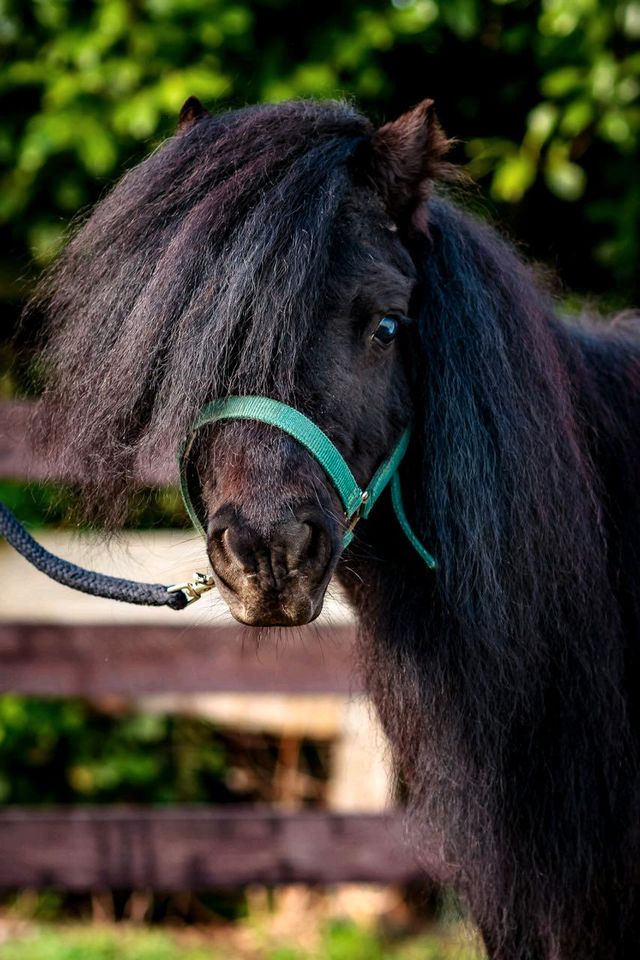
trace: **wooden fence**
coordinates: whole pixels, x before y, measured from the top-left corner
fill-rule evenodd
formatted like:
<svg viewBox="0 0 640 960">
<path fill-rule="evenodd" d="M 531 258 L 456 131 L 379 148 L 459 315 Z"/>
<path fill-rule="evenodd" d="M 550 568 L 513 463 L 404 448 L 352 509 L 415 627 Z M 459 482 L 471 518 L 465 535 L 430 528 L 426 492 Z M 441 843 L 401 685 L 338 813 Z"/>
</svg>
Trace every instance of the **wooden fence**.
<svg viewBox="0 0 640 960">
<path fill-rule="evenodd" d="M 415 880 L 420 871 L 402 839 L 401 814 L 341 813 L 318 809 L 292 812 L 232 806 L 32 808 L 0 807 L 0 888 L 51 886 L 77 890 L 116 888 L 178 890 L 236 886 L 252 882 L 267 884 L 361 882 L 402 883 Z M 245 655 L 246 631 L 227 624 L 206 626 L 181 623 L 177 613 L 175 624 L 79 623 L 44 622 L 25 611 L 24 618 L 0 621 L 0 692 L 42 695 L 99 697 L 114 694 L 134 698 L 153 693 L 188 693 L 221 692 L 352 693 L 360 687 L 352 665 L 353 630 L 349 624 L 303 628 L 287 646 L 285 657 L 267 643 L 256 657 Z M 27 441 L 29 404 L 16 402 L 0 404 L 0 477 L 34 481 L 46 477 L 46 467 L 32 452 Z M 162 471 L 142 478 L 146 482 L 167 480 Z"/>
</svg>

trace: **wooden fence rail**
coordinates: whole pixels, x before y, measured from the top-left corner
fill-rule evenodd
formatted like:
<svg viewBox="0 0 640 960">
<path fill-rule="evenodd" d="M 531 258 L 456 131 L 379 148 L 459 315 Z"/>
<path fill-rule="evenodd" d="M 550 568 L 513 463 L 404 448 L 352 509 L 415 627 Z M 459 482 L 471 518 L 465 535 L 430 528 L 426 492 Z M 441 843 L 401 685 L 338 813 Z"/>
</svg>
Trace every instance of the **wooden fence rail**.
<svg viewBox="0 0 640 960">
<path fill-rule="evenodd" d="M 39 695 L 99 697 L 114 694 L 133 698 L 158 692 L 185 693 L 357 693 L 362 686 L 352 664 L 353 627 L 347 626 L 308 628 L 295 633 L 290 640 L 264 638 L 259 645 L 240 627 L 169 626 L 129 624 L 61 624 L 0 621 L 0 691 Z"/>
<path fill-rule="evenodd" d="M 407 883 L 419 875 L 418 867 L 403 845 L 401 820 L 397 815 L 341 814 L 315 810 L 292 812 L 234 807 L 133 808 L 101 807 L 70 809 L 40 809 L 6 808 L 0 812 L 0 888 L 47 887 L 81 890 L 119 888 L 173 891 L 241 886 L 250 883 L 274 884 L 291 883 L 330 884 L 345 882 Z"/>
</svg>

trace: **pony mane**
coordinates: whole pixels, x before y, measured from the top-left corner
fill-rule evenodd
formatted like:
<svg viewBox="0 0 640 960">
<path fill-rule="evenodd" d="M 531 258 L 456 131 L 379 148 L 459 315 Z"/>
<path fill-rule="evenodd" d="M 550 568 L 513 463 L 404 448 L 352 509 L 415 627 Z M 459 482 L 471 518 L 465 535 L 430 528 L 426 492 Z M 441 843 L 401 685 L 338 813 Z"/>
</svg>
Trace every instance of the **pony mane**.
<svg viewBox="0 0 640 960">
<path fill-rule="evenodd" d="M 81 226 L 40 287 L 30 308 L 45 313 L 47 342 L 43 356 L 50 387 L 45 391 L 40 435 L 58 469 L 79 468 L 86 477 L 83 512 L 114 527 L 125 518 L 126 498 L 138 459 L 148 460 L 175 449 L 197 410 L 217 394 L 243 392 L 245 382 L 253 391 L 266 392 L 277 383 L 283 400 L 292 398 L 295 363 L 310 333 L 310 321 L 330 283 L 332 229 L 350 184 L 346 161 L 372 126 L 345 102 L 296 102 L 248 108 L 224 115 L 205 118 L 171 139 L 121 180 Z"/>
<path fill-rule="evenodd" d="M 372 531 L 372 546 L 387 561 L 368 582 L 359 614 L 364 625 L 361 663 L 409 789 L 414 824 L 431 863 L 435 845 L 471 901 L 474 917 L 488 937 L 489 953 L 512 958 L 590 956 L 591 924 L 601 893 L 618 883 L 620 917 L 625 910 L 625 877 L 610 875 L 620 837 L 611 834 L 611 809 L 625 822 L 638 773 L 624 704 L 625 656 L 617 605 L 607 568 L 603 496 L 584 433 L 584 365 L 578 340 L 556 319 L 553 300 L 536 275 L 494 230 L 437 197 L 428 204 L 431 241 L 417 256 L 420 286 L 415 297 L 419 318 L 421 361 L 416 406 L 419 432 L 403 483 L 423 541 L 434 547 L 441 569 L 427 580 L 410 546 L 397 542 L 385 548 L 389 528 Z M 627 780 L 619 776 L 623 756 Z"/>
</svg>

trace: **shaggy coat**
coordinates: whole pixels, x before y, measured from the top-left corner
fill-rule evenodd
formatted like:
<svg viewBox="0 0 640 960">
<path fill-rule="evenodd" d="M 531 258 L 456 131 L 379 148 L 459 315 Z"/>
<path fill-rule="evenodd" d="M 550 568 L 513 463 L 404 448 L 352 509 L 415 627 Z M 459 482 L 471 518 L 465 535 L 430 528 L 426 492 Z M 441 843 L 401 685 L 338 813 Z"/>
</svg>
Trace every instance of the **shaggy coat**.
<svg viewBox="0 0 640 960">
<path fill-rule="evenodd" d="M 439 558 L 437 574 L 428 571 L 400 531 L 384 497 L 337 566 L 357 614 L 361 665 L 408 793 L 414 845 L 429 871 L 452 882 L 467 903 L 494 960 L 627 960 L 640 952 L 640 336 L 633 320 L 564 322 L 544 284 L 499 234 L 429 188 L 448 171 L 443 159 L 447 144 L 427 103 L 378 131 L 350 105 L 301 102 L 251 108 L 211 118 L 193 101 L 183 111 L 181 131 L 117 184 L 78 231 L 38 294 L 36 304 L 48 317 L 48 442 L 59 458 L 85 467 L 87 510 L 113 526 L 122 520 L 137 458 L 175 447 L 198 409 L 214 397 L 237 393 L 267 394 L 299 406 L 330 433 L 363 482 L 411 416 L 415 435 L 401 474 L 407 509 L 420 538 Z M 374 297 L 388 271 L 403 276 L 411 291 L 412 328 L 390 358 L 370 370 L 355 360 L 353 330 L 368 323 L 362 282 Z"/>
</svg>

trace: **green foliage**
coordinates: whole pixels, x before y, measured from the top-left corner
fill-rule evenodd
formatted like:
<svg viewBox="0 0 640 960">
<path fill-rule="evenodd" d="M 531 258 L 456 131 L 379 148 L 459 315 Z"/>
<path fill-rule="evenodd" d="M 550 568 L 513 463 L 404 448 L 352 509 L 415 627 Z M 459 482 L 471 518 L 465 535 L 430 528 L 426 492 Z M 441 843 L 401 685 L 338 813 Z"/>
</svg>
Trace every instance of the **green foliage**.
<svg viewBox="0 0 640 960">
<path fill-rule="evenodd" d="M 35 483 L 27 485 L 16 481 L 0 481 L 0 502 L 6 504 L 23 523 L 32 529 L 66 527 L 72 522 L 74 506 L 76 501 L 73 489 L 62 485 Z M 164 487 L 141 491 L 131 496 L 129 516 L 126 525 L 126 529 L 171 528 L 181 528 L 192 529 L 177 488 Z"/>
<path fill-rule="evenodd" d="M 41 484 L 34 484 L 27 486 L 15 481 L 0 481 L 0 501 L 8 506 L 24 524 L 30 527 L 38 527 L 46 524 L 50 526 L 57 526 L 64 521 L 66 506 L 70 501 L 70 497 L 65 497 L 57 488 Z"/>
<path fill-rule="evenodd" d="M 34 268 L 51 261 L 71 216 L 95 200 L 105 186 L 172 132 L 181 103 L 190 95 L 200 96 L 212 109 L 295 96 L 353 95 L 376 116 L 394 113 L 427 95 L 435 96 L 449 131 L 467 138 L 464 151 L 494 202 L 505 209 L 520 204 L 519 231 L 543 258 L 551 256 L 542 231 L 554 234 L 552 257 L 569 264 L 572 284 L 638 293 L 635 276 L 640 253 L 637 226 L 640 215 L 640 185 L 637 177 L 640 131 L 640 0 L 330 0 L 318 6 L 279 0 L 93 0 L 89 4 L 71 0 L 0 0 L 0 103 L 0 223 L 4 225 L 12 255 L 0 270 L 0 291 L 7 296 L 31 259 Z M 560 217 L 570 220 L 565 237 L 544 222 Z M 572 268 L 576 242 L 585 256 L 582 271 Z M 580 216 L 566 212 L 579 201 L 585 213 Z"/>
<path fill-rule="evenodd" d="M 211 724 L 196 718 L 137 714 L 124 711 L 108 714 L 99 712 L 83 701 L 31 699 L 5 694 L 0 699 L 0 803 L 25 803 L 32 804 L 70 802 L 79 803 L 137 802 L 141 803 L 208 802 L 227 799 L 228 793 L 224 783 L 227 765 L 224 747 Z"/>
<path fill-rule="evenodd" d="M 604 191 L 602 201 L 589 203 L 586 215 L 603 226 L 610 239 L 596 247 L 595 259 L 609 268 L 614 279 L 631 278 L 640 259 L 640 196 L 636 174 L 640 152 L 640 56 L 637 43 L 640 36 L 640 3 L 605 0 L 544 0 L 529 38 L 536 71 L 536 102 L 527 113 L 524 133 L 520 142 L 495 138 L 479 139 L 468 144 L 472 173 L 491 173 L 491 192 L 496 201 L 519 202 L 540 176 L 548 190 L 562 200 L 572 202 L 584 198 L 590 172 Z M 601 172 L 592 168 L 599 156 L 606 168 Z M 512 41 L 520 27 L 511 30 Z M 502 41 L 509 44 L 508 33 Z"/>
</svg>

